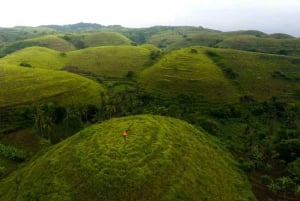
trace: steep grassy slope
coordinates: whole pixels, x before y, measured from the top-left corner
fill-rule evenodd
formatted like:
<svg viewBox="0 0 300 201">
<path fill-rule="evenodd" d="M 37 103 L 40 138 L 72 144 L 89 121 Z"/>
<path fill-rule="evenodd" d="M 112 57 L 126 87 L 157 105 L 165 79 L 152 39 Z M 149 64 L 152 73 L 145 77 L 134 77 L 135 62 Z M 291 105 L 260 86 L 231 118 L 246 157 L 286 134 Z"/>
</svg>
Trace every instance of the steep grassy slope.
<svg viewBox="0 0 300 201">
<path fill-rule="evenodd" d="M 87 200 L 120 201 L 138 200 L 191 201 L 207 200 L 214 201 L 238 201 L 255 200 L 251 192 L 247 181 L 237 169 L 235 163 L 228 153 L 213 143 L 211 139 L 188 124 L 176 119 L 165 117 L 144 115 L 113 119 L 88 128 L 53 147 L 49 151 L 32 161 L 22 169 L 0 182 L 0 200 L 7 201 L 20 200 L 39 200 L 44 201 L 59 200 L 63 201 L 74 200 L 82 201 Z M 127 139 L 123 140 L 122 131 L 129 129 Z"/>
<path fill-rule="evenodd" d="M 39 69 L 32 69 L 20 67 L 8 66 L 0 66 L 0 86 L 1 84 L 0 93 L 0 107 L 11 107 L 17 105 L 41 101 L 56 101 L 64 105 L 80 103 L 88 103 L 96 105 L 100 105 L 102 99 L 100 93 L 103 92 L 103 88 L 98 84 L 90 80 L 77 75 L 65 72 Z"/>
<path fill-rule="evenodd" d="M 24 65 L 28 67 L 40 68 L 51 69 L 59 69 L 64 66 L 65 66 L 68 60 L 67 59 L 64 53 L 60 53 L 60 52 L 43 47 L 29 47 L 24 49 L 23 49 L 16 52 L 8 55 L 0 60 L 0 65 L 11 65 L 20 66 Z"/>
<path fill-rule="evenodd" d="M 139 81 L 142 87 L 151 93 L 158 94 L 168 97 L 173 97 L 183 92 L 187 92 L 200 95 L 205 97 L 209 100 L 221 102 L 238 102 L 240 97 L 244 95 L 249 95 L 258 100 L 268 100 L 273 96 L 287 99 L 291 102 L 299 100 L 299 90 L 300 70 L 299 66 L 300 60 L 297 58 L 245 52 L 243 51 L 195 47 L 186 48 L 169 53 L 153 66 L 145 70 L 141 73 Z"/>
<path fill-rule="evenodd" d="M 176 96 L 181 93 L 193 93 L 205 97 L 210 100 L 217 101 L 231 101 L 236 99 L 239 95 L 228 79 L 223 74 L 221 69 L 204 53 L 205 49 L 198 47 L 200 48 L 187 48 L 171 52 L 164 57 L 157 63 L 153 66 L 144 70 L 141 74 L 139 80 L 141 86 L 150 92 L 155 94 L 159 94 L 168 97 Z"/>
</svg>

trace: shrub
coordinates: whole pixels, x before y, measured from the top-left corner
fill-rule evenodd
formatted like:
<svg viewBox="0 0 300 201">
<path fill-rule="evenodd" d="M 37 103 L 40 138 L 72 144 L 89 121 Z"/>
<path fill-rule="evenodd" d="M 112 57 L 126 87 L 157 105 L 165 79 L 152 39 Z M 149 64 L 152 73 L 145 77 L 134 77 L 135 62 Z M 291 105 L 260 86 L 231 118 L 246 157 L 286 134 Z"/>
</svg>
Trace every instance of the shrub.
<svg viewBox="0 0 300 201">
<path fill-rule="evenodd" d="M 191 50 L 190 48 L 190 53 L 195 54 L 199 53 L 198 52 L 197 50 L 192 48 Z"/>
<path fill-rule="evenodd" d="M 23 67 L 32 67 L 31 64 L 25 62 L 21 62 L 19 65 Z"/>
<path fill-rule="evenodd" d="M 296 183 L 299 184 L 300 184 L 300 158 L 297 158 L 296 160 L 288 164 L 288 169 L 287 167 L 288 172 Z"/>
<path fill-rule="evenodd" d="M 24 151 L 11 146 L 8 146 L 0 143 L 0 154 L 6 158 L 18 162 L 24 161 L 26 159 L 26 155 Z"/>
<path fill-rule="evenodd" d="M 6 168 L 2 166 L 0 166 L 0 177 L 4 175 L 6 170 Z"/>
<path fill-rule="evenodd" d="M 272 178 L 268 175 L 261 175 L 260 177 L 260 181 L 263 185 L 267 185 L 271 184 L 272 180 Z"/>
</svg>

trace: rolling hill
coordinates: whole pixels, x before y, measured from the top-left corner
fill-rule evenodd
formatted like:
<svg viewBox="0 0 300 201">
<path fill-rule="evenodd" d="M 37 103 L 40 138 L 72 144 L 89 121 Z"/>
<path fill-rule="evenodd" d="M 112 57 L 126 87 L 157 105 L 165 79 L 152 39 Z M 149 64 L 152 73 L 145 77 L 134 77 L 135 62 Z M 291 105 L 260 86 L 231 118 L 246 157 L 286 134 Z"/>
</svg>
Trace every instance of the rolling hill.
<svg viewBox="0 0 300 201">
<path fill-rule="evenodd" d="M 67 66 L 72 66 L 76 67 L 80 70 L 90 72 L 93 74 L 100 76 L 117 77 L 125 77 L 129 71 L 135 72 L 140 71 L 145 68 L 145 65 L 150 61 L 151 48 L 148 46 L 104 46 L 102 47 L 95 47 L 74 51 L 67 53 L 67 56 L 69 59 Z M 156 49 L 154 46 L 152 49 Z"/>
<path fill-rule="evenodd" d="M 193 93 L 204 97 L 208 100 L 218 102 L 238 102 L 240 96 L 249 95 L 258 100 L 268 100 L 274 96 L 287 100 L 290 102 L 299 101 L 299 84 L 298 80 L 300 79 L 299 59 L 295 57 L 287 57 L 267 54 L 253 53 L 243 51 L 201 47 L 191 47 L 174 51 L 164 56 L 159 62 L 143 71 L 140 76 L 139 81 L 142 87 L 151 93 L 161 95 L 167 97 L 174 97 L 183 92 Z"/>
<path fill-rule="evenodd" d="M 102 86 L 95 82 L 77 75 L 66 72 L 50 70 L 26 68 L 27 67 L 5 66 L 0 66 L 0 86 L 1 84 L 0 92 L 1 96 L 0 103 L 0 108 L 12 107 L 17 105 L 30 104 L 35 102 L 50 101 L 54 101 L 63 105 L 67 105 L 81 103 L 92 104 L 100 106 L 102 99 L 100 93 L 105 91 Z"/>
<path fill-rule="evenodd" d="M 250 201 L 255 200 L 247 180 L 236 167 L 236 163 L 226 151 L 215 144 L 211 138 L 183 121 L 166 117 L 143 115 L 112 119 L 88 128 L 54 146 L 44 153 L 38 156 L 21 169 L 15 172 L 0 182 L 0 200 L 7 201 L 39 200 L 43 201 L 62 200 L 60 201 L 75 200 L 81 201 L 90 200 L 124 201 L 135 200 L 144 201 L 148 200 L 175 201 L 173 200 L 190 201 L 208 200 L 213 201 L 227 200 L 238 201 Z M 122 138 L 122 132 L 127 129 L 129 134 L 126 140 Z"/>
<path fill-rule="evenodd" d="M 161 95 L 167 97 L 174 97 L 181 93 L 191 93 L 199 95 L 213 101 L 232 101 L 238 97 L 239 95 L 228 79 L 223 75 L 222 71 L 208 56 L 204 54 L 205 49 L 201 48 L 188 48 L 174 51 L 166 55 L 158 62 L 154 65 L 144 70 L 141 74 L 139 80 L 141 87 L 152 93 Z M 194 50 L 194 53 L 190 52 Z"/>
<path fill-rule="evenodd" d="M 61 37 L 58 35 L 43 35 L 45 36 L 36 37 L 24 40 L 15 41 L 10 43 L 5 43 L 3 44 L 1 49 L 0 50 L 0 57 L 2 57 L 9 54 L 27 47 L 31 47 L 35 46 L 46 47 L 54 50 L 61 51 L 68 51 L 73 50 L 76 48 L 71 43 L 65 40 Z"/>
<path fill-rule="evenodd" d="M 32 47 L 26 48 L 6 56 L 6 57 L 0 59 L 0 65 L 14 65 L 18 66 L 27 65 L 30 67 L 37 68 L 54 69 L 59 70 L 61 69 L 83 74 L 87 75 L 121 77 L 125 77 L 129 71 L 137 72 L 142 70 L 145 66 L 151 60 L 150 55 L 152 51 L 158 51 L 158 49 L 152 45 L 143 45 L 141 46 L 104 46 L 87 48 L 79 50 L 67 52 L 60 52 L 41 47 Z"/>
<path fill-rule="evenodd" d="M 105 46 L 112 45 L 130 45 L 131 43 L 130 39 L 119 33 L 115 32 L 99 31 L 100 32 L 85 33 L 67 34 L 63 36 L 64 39 L 72 43 L 76 48 L 80 49 L 88 47 Z"/>
<path fill-rule="evenodd" d="M 60 69 L 64 66 L 65 66 L 68 60 L 67 59 L 64 53 L 59 52 L 48 48 L 42 47 L 38 47 L 34 46 L 36 47 L 30 47 L 20 50 L 8 55 L 5 57 L 0 59 L 0 64 L 4 66 L 7 65 L 24 66 L 36 68 L 53 69 L 59 70 Z"/>
</svg>

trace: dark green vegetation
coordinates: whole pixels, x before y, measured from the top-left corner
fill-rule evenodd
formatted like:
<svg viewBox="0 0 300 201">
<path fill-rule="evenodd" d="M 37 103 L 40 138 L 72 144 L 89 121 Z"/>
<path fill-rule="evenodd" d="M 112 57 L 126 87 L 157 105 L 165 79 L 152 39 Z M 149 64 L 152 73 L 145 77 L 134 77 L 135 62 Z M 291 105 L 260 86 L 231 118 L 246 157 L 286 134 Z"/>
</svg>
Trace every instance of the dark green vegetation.
<svg viewBox="0 0 300 201">
<path fill-rule="evenodd" d="M 121 200 L 162 200 L 166 201 L 183 200 L 191 201 L 206 200 L 218 201 L 223 200 L 255 200 L 245 179 L 236 168 L 236 164 L 230 156 L 219 147 L 206 135 L 186 123 L 172 118 L 143 115 L 110 120 L 86 129 L 53 147 L 49 150 L 12 175 L 3 180 L 0 184 L 0 200 L 6 201 L 15 200 L 100 200 L 116 201 Z M 127 138 L 123 139 L 122 132 L 127 129 L 129 134 Z"/>
<path fill-rule="evenodd" d="M 2 186 L 0 190 L 9 200 L 16 187 L 23 188 L 17 195 L 28 200 L 34 200 L 38 197 L 45 199 L 74 200 L 72 196 L 78 196 L 83 200 L 105 200 L 113 194 L 116 201 L 121 196 L 128 200 L 150 198 L 164 194 L 164 200 L 234 200 L 235 187 L 218 179 L 226 172 L 230 177 L 236 175 L 236 180 L 225 180 L 236 183 L 241 177 L 236 174 L 237 167 L 231 166 L 234 162 L 228 155 L 227 150 L 232 153 L 240 169 L 247 173 L 253 191 L 259 201 L 299 200 L 300 190 L 299 170 L 300 76 L 299 39 L 285 34 L 267 34 L 257 31 L 222 32 L 198 27 L 170 27 L 160 26 L 138 29 L 81 23 L 75 25 L 6 29 L 1 34 L 1 53 L 4 57 L 0 59 L 0 104 L 0 173 L 3 185 L 15 181 L 11 188 Z M 75 133 L 95 123 L 115 117 L 129 116 L 137 114 L 153 114 L 173 117 L 187 121 L 200 131 L 196 131 L 178 120 L 153 116 L 136 116 L 116 119 L 91 127 L 72 137 Z M 125 143 L 121 134 L 130 121 L 133 126 Z M 210 135 L 214 135 L 224 149 L 212 144 Z M 146 142 L 151 150 L 150 144 L 155 143 L 155 153 L 147 153 Z M 47 165 L 53 167 L 44 177 L 41 169 Z M 192 164 L 189 170 L 178 172 L 183 164 Z M 198 158 L 209 161 L 203 170 Z M 208 177 L 197 183 L 195 177 L 202 174 Z M 187 180 L 200 187 L 187 189 Z M 79 174 L 74 186 L 68 179 Z M 149 134 L 149 138 L 133 134 L 141 132 Z M 142 196 L 139 185 L 147 186 Z M 79 188 L 87 189 L 88 195 L 78 191 Z M 129 167 L 130 172 L 115 169 Z M 201 139 L 199 145 L 194 144 L 195 138 Z M 224 160 L 229 162 L 222 166 L 218 163 Z M 116 183 L 121 186 L 115 194 Z M 20 38 L 12 30 L 23 34 Z M 214 152 L 216 160 L 209 158 Z M 174 154 L 180 158 L 177 164 Z M 37 187 L 49 184 L 49 188 Z M 229 187 L 224 190 L 218 184 Z M 241 195 L 252 195 L 244 191 Z M 31 184 L 34 190 L 29 193 Z M 187 127 L 192 130 L 184 132 Z M 179 179 L 178 174 L 185 176 Z M 158 169 L 159 164 L 165 165 Z"/>
</svg>

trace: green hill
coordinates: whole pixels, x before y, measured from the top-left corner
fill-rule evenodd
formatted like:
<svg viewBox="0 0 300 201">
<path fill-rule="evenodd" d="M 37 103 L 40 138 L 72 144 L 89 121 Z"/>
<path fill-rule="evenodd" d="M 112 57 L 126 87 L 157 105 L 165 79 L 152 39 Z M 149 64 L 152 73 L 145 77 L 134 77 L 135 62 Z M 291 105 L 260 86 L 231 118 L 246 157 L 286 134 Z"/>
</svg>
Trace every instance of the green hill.
<svg viewBox="0 0 300 201">
<path fill-rule="evenodd" d="M 101 31 L 99 32 L 87 33 L 67 34 L 62 37 L 66 40 L 72 43 L 76 48 L 80 49 L 88 47 L 105 46 L 110 45 L 130 45 L 131 43 L 130 39 L 119 33 L 113 32 L 107 32 Z"/>
<path fill-rule="evenodd" d="M 277 97 L 288 102 L 299 101 L 299 92 L 300 86 L 299 82 L 300 78 L 300 67 L 299 69 L 300 59 L 296 57 L 291 57 L 267 54 L 246 52 L 244 51 L 220 49 L 212 49 L 207 49 L 206 55 L 207 54 L 217 63 L 220 68 L 232 72 L 236 75 L 232 82 L 242 95 L 251 95 L 254 99 L 263 101 L 271 99 L 273 97 Z"/>
<path fill-rule="evenodd" d="M 90 72 L 96 75 L 116 77 L 125 77 L 129 71 L 134 71 L 134 72 L 142 70 L 149 61 L 150 60 L 151 48 L 148 46 L 105 46 L 101 47 L 95 47 L 74 51 L 67 53 L 67 57 L 69 58 L 69 62 L 65 65 L 77 67 L 81 71 Z"/>
<path fill-rule="evenodd" d="M 221 32 L 205 29 L 194 29 L 186 27 L 179 28 L 177 27 L 170 27 L 167 29 L 158 30 L 147 37 L 146 42 L 155 45 L 168 51 L 196 45 L 211 47 L 216 47 L 233 49 L 257 52 L 287 55 L 299 56 L 300 54 L 299 43 L 300 45 L 300 39 L 290 36 L 286 34 L 272 34 L 268 35 L 262 32 L 254 30 L 243 31 Z"/>
<path fill-rule="evenodd" d="M 73 50 L 76 48 L 71 43 L 65 40 L 61 37 L 58 35 L 43 35 L 45 36 L 30 38 L 32 39 L 21 40 L 3 44 L 1 49 L 0 50 L 0 56 L 2 57 L 9 54 L 24 48 L 29 47 L 37 46 L 50 48 L 51 49 L 59 51 L 68 51 Z"/>
<path fill-rule="evenodd" d="M 259 37 L 248 35 L 239 35 L 241 36 L 236 36 L 227 38 L 225 39 L 221 42 L 216 45 L 218 47 L 222 48 L 226 48 L 242 50 L 258 52 L 277 54 L 288 55 L 292 55 L 299 56 L 300 54 L 300 39 L 291 38 L 287 38 L 281 39 L 282 38 L 263 37 Z"/>
<path fill-rule="evenodd" d="M 37 157 L 21 169 L 1 181 L 0 186 L 0 200 L 7 201 L 20 200 L 37 200 L 44 201 L 58 200 L 62 201 L 73 200 L 84 201 L 89 200 L 118 201 L 137 200 L 141 201 L 152 200 L 172 201 L 177 200 L 196 201 L 203 200 L 218 201 L 222 200 L 243 201 L 255 200 L 247 180 L 236 167 L 236 163 L 228 153 L 218 146 L 206 135 L 181 120 L 166 117 L 143 115 L 109 120 L 100 124 L 92 126 L 54 146 L 47 152 Z M 123 140 L 122 131 L 129 129 L 127 139 Z"/>
<path fill-rule="evenodd" d="M 25 65 L 36 68 L 57 69 L 55 70 L 61 69 L 87 75 L 119 77 L 125 77 L 129 71 L 137 72 L 143 69 L 147 63 L 151 62 L 150 54 L 154 51 L 158 51 L 158 49 L 152 45 L 143 45 L 141 46 L 109 46 L 93 47 L 64 53 L 41 47 L 31 47 L 23 49 L 0 59 L 0 65 L 14 65 L 19 66 Z"/>
<path fill-rule="evenodd" d="M 7 65 L 24 66 L 36 68 L 55 69 L 60 69 L 64 66 L 65 66 L 68 60 L 67 59 L 64 53 L 59 52 L 54 50 L 43 47 L 30 47 L 23 49 L 8 55 L 5 57 L 0 59 L 0 64 L 3 65 Z"/>
<path fill-rule="evenodd" d="M 69 42 L 65 40 L 59 35 L 47 35 L 45 36 L 36 38 L 25 40 L 25 42 L 28 41 L 37 42 L 41 45 L 40 46 L 49 48 L 54 50 L 61 51 L 70 51 L 75 49 L 75 47 Z"/>
<path fill-rule="evenodd" d="M 6 66 L 0 66 L 0 85 L 2 86 L 0 89 L 0 108 L 33 103 L 33 102 L 48 101 L 55 101 L 61 104 L 65 105 L 81 103 L 100 105 L 102 99 L 100 93 L 105 90 L 97 83 L 85 78 L 66 72 L 49 70 L 39 69 L 33 69 L 24 67 Z"/>
<path fill-rule="evenodd" d="M 290 103 L 293 100 L 299 100 L 299 90 L 300 70 L 298 66 L 300 62 L 299 58 L 256 53 L 252 53 L 243 51 L 222 49 L 198 47 L 192 47 L 174 51 L 166 55 L 158 62 L 153 66 L 146 69 L 141 73 L 139 80 L 141 86 L 149 92 L 167 97 L 173 97 L 183 93 L 191 93 L 200 95 L 212 101 L 223 102 L 238 102 L 240 97 L 244 95 L 250 95 L 257 100 L 268 100 L 274 96 L 288 100 Z"/>
<path fill-rule="evenodd" d="M 186 48 L 169 53 L 153 66 L 146 69 L 141 73 L 139 80 L 142 87 L 152 93 L 161 95 L 167 97 L 173 97 L 182 93 L 191 93 L 203 96 L 213 101 L 231 101 L 237 98 L 239 95 L 228 79 L 223 74 L 221 69 L 204 53 L 206 49 L 199 47 L 197 48 Z"/>
</svg>

